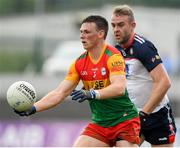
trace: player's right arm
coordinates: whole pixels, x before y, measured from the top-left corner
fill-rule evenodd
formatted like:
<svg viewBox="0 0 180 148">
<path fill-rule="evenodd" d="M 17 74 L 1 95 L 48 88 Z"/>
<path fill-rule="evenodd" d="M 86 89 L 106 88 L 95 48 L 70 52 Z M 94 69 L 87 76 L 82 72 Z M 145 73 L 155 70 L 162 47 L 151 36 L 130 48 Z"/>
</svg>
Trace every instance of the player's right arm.
<svg viewBox="0 0 180 148">
<path fill-rule="evenodd" d="M 57 88 L 50 92 L 45 96 L 37 102 L 34 105 L 36 109 L 37 113 L 38 112 L 52 108 L 57 105 L 61 103 L 75 88 L 77 85 L 79 81 L 79 76 L 77 72 L 75 67 L 75 63 L 73 63 L 70 68 L 66 77 L 65 80 L 62 81 Z"/>
<path fill-rule="evenodd" d="M 50 92 L 45 96 L 34 104 L 31 109 L 27 110 L 28 111 L 19 112 L 15 110 L 14 111 L 21 116 L 28 116 L 33 114 L 37 112 L 43 111 L 54 107 L 55 106 L 59 104 L 74 90 L 77 85 L 79 81 L 79 76 L 77 72 L 75 67 L 75 63 L 74 62 L 71 66 L 67 76 L 66 77 L 59 85 L 58 87 Z"/>
<path fill-rule="evenodd" d="M 58 87 L 50 92 L 45 96 L 37 102 L 34 105 L 35 109 L 36 107 L 36 112 L 38 112 L 52 108 L 57 105 L 61 103 L 72 91 L 73 90 L 74 90 L 77 84 L 73 81 L 67 80 L 63 80 Z"/>
</svg>

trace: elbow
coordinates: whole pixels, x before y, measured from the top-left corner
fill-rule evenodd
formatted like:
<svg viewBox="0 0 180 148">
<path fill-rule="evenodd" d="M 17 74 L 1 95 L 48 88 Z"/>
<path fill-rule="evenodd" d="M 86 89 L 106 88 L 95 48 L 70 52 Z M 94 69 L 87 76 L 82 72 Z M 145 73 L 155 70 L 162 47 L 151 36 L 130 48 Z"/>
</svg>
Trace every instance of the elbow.
<svg viewBox="0 0 180 148">
<path fill-rule="evenodd" d="M 117 96 L 123 96 L 125 94 L 126 88 L 124 87 L 119 87 L 117 93 L 118 93 Z"/>
<path fill-rule="evenodd" d="M 54 94 L 55 96 L 53 100 L 54 104 L 56 104 L 56 105 L 62 102 L 65 98 L 65 93 L 61 92 L 59 92 L 55 91 Z"/>
<path fill-rule="evenodd" d="M 171 87 L 171 83 L 170 79 L 165 79 L 164 82 L 163 87 L 167 89 L 167 90 Z"/>
<path fill-rule="evenodd" d="M 168 80 L 166 85 L 168 89 L 171 87 L 171 82 L 172 81 Z"/>
</svg>

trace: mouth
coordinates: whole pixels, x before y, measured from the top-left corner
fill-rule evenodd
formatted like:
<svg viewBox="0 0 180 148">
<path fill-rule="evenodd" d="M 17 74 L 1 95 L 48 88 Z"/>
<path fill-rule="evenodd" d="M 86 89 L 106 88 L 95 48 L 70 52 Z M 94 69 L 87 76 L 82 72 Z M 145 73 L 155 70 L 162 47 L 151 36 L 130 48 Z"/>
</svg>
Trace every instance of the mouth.
<svg viewBox="0 0 180 148">
<path fill-rule="evenodd" d="M 82 41 L 83 46 L 86 44 L 88 43 L 86 41 Z"/>
<path fill-rule="evenodd" d="M 115 34 L 115 38 L 118 39 L 122 38 L 121 37 L 121 35 L 117 34 Z"/>
<path fill-rule="evenodd" d="M 120 37 L 120 35 L 119 34 L 115 34 L 115 37 Z"/>
</svg>

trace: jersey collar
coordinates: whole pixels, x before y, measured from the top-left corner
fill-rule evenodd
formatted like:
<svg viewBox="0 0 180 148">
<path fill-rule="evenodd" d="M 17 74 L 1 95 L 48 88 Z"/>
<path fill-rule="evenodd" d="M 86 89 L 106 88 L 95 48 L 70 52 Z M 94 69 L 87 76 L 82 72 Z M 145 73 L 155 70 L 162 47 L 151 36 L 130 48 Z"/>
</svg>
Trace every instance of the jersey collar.
<svg viewBox="0 0 180 148">
<path fill-rule="evenodd" d="M 98 59 L 99 60 L 95 60 L 91 57 L 93 56 L 88 52 L 90 60 L 95 64 L 96 64 L 101 60 L 101 56 L 102 57 L 105 50 L 107 46 L 107 44 L 105 43 L 102 50 L 101 51 L 100 55 Z"/>
</svg>

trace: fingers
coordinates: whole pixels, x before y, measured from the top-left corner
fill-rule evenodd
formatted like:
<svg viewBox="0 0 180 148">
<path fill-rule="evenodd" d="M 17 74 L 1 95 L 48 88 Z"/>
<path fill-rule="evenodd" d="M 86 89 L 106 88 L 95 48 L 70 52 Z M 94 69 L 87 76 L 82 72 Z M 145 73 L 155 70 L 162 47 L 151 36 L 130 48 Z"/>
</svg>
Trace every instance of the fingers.
<svg viewBox="0 0 180 148">
<path fill-rule="evenodd" d="M 21 116 L 27 116 L 26 113 L 27 112 L 20 112 L 14 109 L 13 109 L 15 113 Z"/>
<path fill-rule="evenodd" d="M 77 92 L 77 90 L 73 90 L 72 94 L 71 92 L 72 100 L 78 101 L 80 103 L 86 100 L 86 97 L 85 99 L 84 94 L 82 90 L 78 90 Z"/>
<path fill-rule="evenodd" d="M 81 98 L 83 98 L 84 95 L 83 94 L 81 91 L 75 91 L 70 95 L 72 96 L 72 100 L 77 100 Z"/>
<path fill-rule="evenodd" d="M 14 112 L 19 115 L 22 116 L 29 116 L 35 113 L 36 113 L 36 107 L 34 106 L 32 106 L 32 108 L 26 111 L 24 111 L 20 112 L 16 110 L 13 108 Z"/>
<path fill-rule="evenodd" d="M 80 98 L 78 102 L 81 103 L 87 99 L 85 98 Z"/>
</svg>

